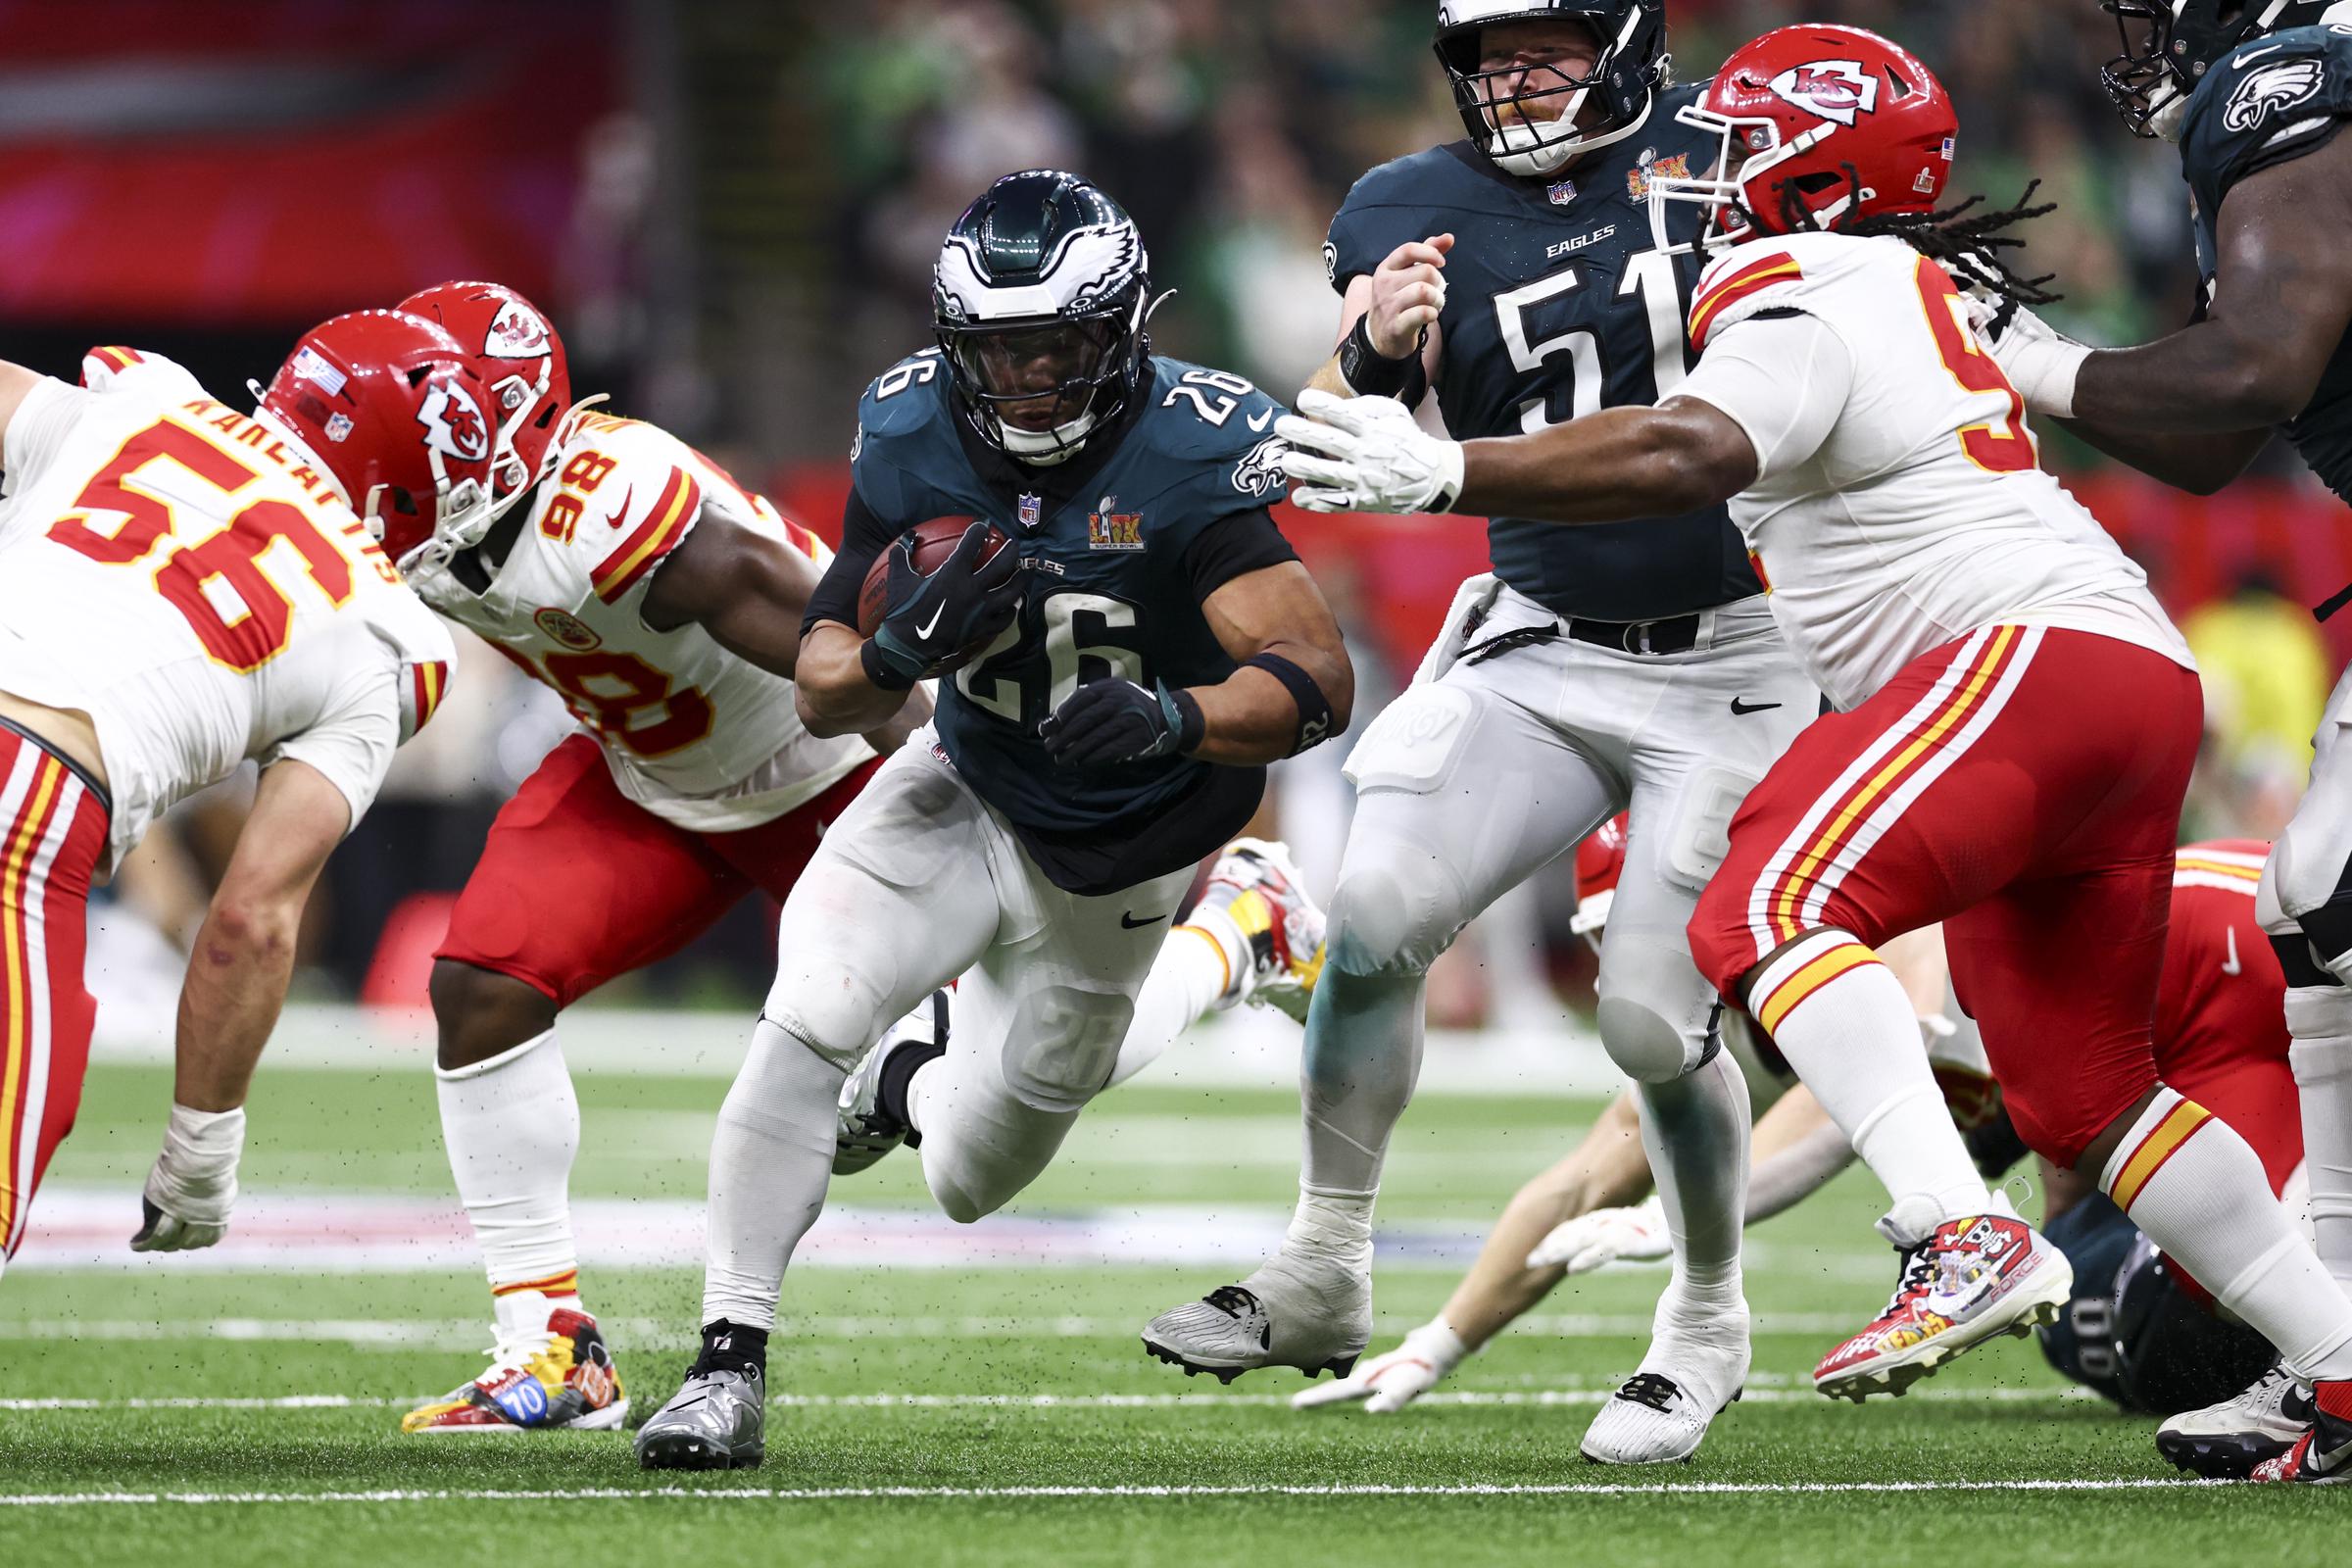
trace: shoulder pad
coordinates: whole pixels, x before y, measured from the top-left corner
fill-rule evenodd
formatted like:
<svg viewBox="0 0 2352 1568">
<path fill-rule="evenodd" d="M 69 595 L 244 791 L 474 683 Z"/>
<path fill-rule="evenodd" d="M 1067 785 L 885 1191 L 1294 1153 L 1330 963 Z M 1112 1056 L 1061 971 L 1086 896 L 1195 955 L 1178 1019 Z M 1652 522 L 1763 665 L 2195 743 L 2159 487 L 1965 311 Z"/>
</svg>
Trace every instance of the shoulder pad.
<svg viewBox="0 0 2352 1568">
<path fill-rule="evenodd" d="M 2339 116 L 2352 114 L 2352 26 L 2330 24 L 2290 29 L 2242 45 L 2214 66 L 2191 97 L 2184 120 L 2181 142 L 2184 171 L 2192 185 L 2216 202 L 2240 178 L 2295 155 L 2298 143 Z"/>
<path fill-rule="evenodd" d="M 901 436 L 926 429 L 948 414 L 949 369 L 943 352 L 935 347 L 917 352 L 899 362 L 869 383 L 858 403 L 858 423 L 862 438 Z"/>
<path fill-rule="evenodd" d="M 152 390 L 159 398 L 177 399 L 209 396 L 188 370 L 163 356 L 122 346 L 92 347 L 82 358 L 80 386 L 101 394 L 122 390 Z"/>
<path fill-rule="evenodd" d="M 598 414 L 578 417 L 567 426 L 555 467 L 543 486 L 527 535 L 573 592 L 614 603 L 650 574 L 653 567 L 687 536 L 701 512 L 704 496 L 701 465 L 687 445 L 654 424 Z"/>
<path fill-rule="evenodd" d="M 1768 310 L 1810 310 L 1832 286 L 1896 260 L 1908 275 L 1917 255 L 1899 240 L 1861 239 L 1841 234 L 1803 234 L 1757 240 L 1739 246 L 1703 272 L 1693 294 L 1689 328 L 1693 349 L 1702 353 L 1710 337 L 1730 325 Z"/>
<path fill-rule="evenodd" d="M 1170 465 L 1161 493 L 1189 490 L 1225 512 L 1272 504 L 1286 482 L 1278 462 L 1284 444 L 1272 432 L 1273 423 L 1286 412 L 1284 406 L 1238 374 L 1156 356 L 1153 375 L 1143 390 L 1155 400 L 1139 420 L 1138 436 Z"/>
</svg>

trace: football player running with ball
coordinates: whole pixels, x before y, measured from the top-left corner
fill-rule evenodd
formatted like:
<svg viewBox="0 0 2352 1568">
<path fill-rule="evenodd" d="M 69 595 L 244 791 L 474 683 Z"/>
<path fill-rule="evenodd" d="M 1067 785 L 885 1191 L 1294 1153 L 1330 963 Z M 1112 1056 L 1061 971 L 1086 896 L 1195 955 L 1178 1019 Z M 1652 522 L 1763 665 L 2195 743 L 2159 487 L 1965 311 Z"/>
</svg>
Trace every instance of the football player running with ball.
<svg viewBox="0 0 2352 1568">
<path fill-rule="evenodd" d="M 2081 437 L 2156 477 L 2204 495 L 2229 484 L 2279 431 L 2339 498 L 2352 493 L 2352 138 L 2340 134 L 2352 120 L 2352 5 L 2315 0 L 2108 0 L 2126 46 L 2101 78 L 2133 132 L 2180 142 L 2203 286 L 2192 324 L 2150 345 L 2098 352 L 2059 337 L 2027 311 L 2000 310 L 1988 326 L 1995 354 L 2034 413 L 2059 418 Z M 2309 792 L 2271 856 L 2261 893 L 2261 918 L 2288 977 L 2286 1008 L 2312 1178 L 2311 1207 L 2320 1253 L 2336 1282 L 2352 1292 L 2352 751 L 2343 740 L 2352 716 L 2352 672 L 2346 672 L 2324 710 Z M 2352 1472 L 2352 1392 L 2338 1390 L 2316 1401 L 2313 1445 L 2266 1467 L 2265 1478 L 2340 1479 Z M 2283 1398 L 2301 1410 L 2309 1394 L 2268 1377 L 2245 1394 L 2245 1406 L 2190 1413 L 2167 1425 L 2177 1438 L 2277 1424 Z M 2352 599 L 2351 589 L 2321 608 L 2324 616 Z"/>
<path fill-rule="evenodd" d="M 1939 259 L 2003 291 L 2032 292 L 1991 259 L 2008 213 L 1976 220 L 1936 211 L 1957 129 L 1944 89 L 1908 52 L 1858 28 L 1794 27 L 1768 34 L 1734 54 L 1690 117 L 1716 138 L 1715 178 L 1653 183 L 1653 200 L 1698 203 L 1738 236 L 1702 281 L 1691 331 L 1705 358 L 1679 395 L 1655 410 L 1608 412 L 1536 436 L 1455 445 L 1335 398 L 1311 403 L 1326 427 L 1291 420 L 1298 502 L 1316 508 L 1513 510 L 1569 523 L 1727 497 L 1771 587 L 1774 613 L 1839 710 L 1812 725 L 1739 810 L 1726 859 L 1691 921 L 1692 950 L 1721 992 L 1766 1032 L 1894 1199 L 1881 1228 L 1902 1252 L 1900 1284 L 1884 1313 L 1821 1361 L 1816 1388 L 1853 1398 L 1899 1390 L 1979 1342 L 2051 1319 L 2070 1294 L 2064 1257 L 1987 1194 L 1917 1048 L 1912 1005 L 1874 949 L 1889 937 L 1941 919 L 1957 992 L 1977 1021 L 2018 1133 L 2039 1154 L 2081 1172 L 2324 1393 L 2352 1394 L 2352 1309 L 2274 1198 L 2258 1155 L 2228 1124 L 2159 1081 L 2151 1040 L 2180 800 L 2202 729 L 2199 684 L 2188 652 L 2131 562 L 2039 466 L 2020 397 L 1968 331 L 1966 306 Z"/>
<path fill-rule="evenodd" d="M 1 362 L 0 368 L 0 1271 L 22 1243 L 40 1177 L 76 1117 L 95 1008 L 82 981 L 87 897 L 170 807 L 253 761 L 261 768 L 254 801 L 195 939 L 177 1014 L 173 1104 L 132 1250 L 159 1252 L 212 1247 L 227 1231 L 236 1195 L 249 1081 L 286 995 L 304 906 L 328 857 L 372 802 L 397 748 L 428 721 L 452 676 L 453 644 L 374 542 L 392 519 L 417 515 L 461 526 L 487 508 L 495 430 L 488 395 L 455 341 L 432 323 L 381 311 L 330 319 L 302 338 L 249 417 L 213 400 L 185 369 L 155 355 L 114 346 L 91 350 L 78 388 Z"/>
<path fill-rule="evenodd" d="M 801 721 L 793 688 L 803 616 L 832 554 L 808 531 L 662 428 L 574 404 L 561 336 L 530 301 L 495 283 L 450 282 L 412 295 L 399 309 L 443 323 L 462 343 L 499 407 L 501 444 L 491 508 L 439 527 L 430 516 L 395 517 L 385 540 L 419 595 L 564 697 L 582 728 L 556 748 L 501 812 L 456 906 L 430 983 L 439 1036 L 436 1083 L 450 1166 L 488 1271 L 496 1328 L 488 1366 L 457 1389 L 407 1413 L 403 1430 L 427 1434 L 618 1428 L 629 1403 L 612 1349 L 582 1297 L 567 1183 L 580 1148 L 579 1102 L 557 1037 L 559 1011 L 610 980 L 684 948 L 755 888 L 781 901 L 886 756 L 931 713 L 928 696 L 911 690 L 856 734 L 817 735 Z M 1220 860 L 1187 939 L 1169 948 L 1131 1064 L 1139 1067 L 1208 1006 L 1278 992 L 1287 981 L 1256 954 L 1291 935 L 1272 914 L 1305 910 L 1275 847 L 1244 845 Z M 945 999 L 923 998 L 892 1031 L 892 1042 L 934 1053 L 951 1028 Z M 878 1129 L 858 1120 L 835 1168 L 871 1158 Z"/>
<path fill-rule="evenodd" d="M 1467 582 L 1413 686 L 1370 726 L 1348 762 L 1358 795 L 1332 912 L 1330 958 L 1309 1020 L 1302 1083 L 1306 1138 L 1298 1212 L 1280 1255 L 1248 1279 L 1154 1318 L 1143 1338 L 1161 1358 L 1226 1378 L 1268 1364 L 1346 1373 L 1371 1331 L 1371 1221 L 1387 1147 L 1418 1074 L 1427 968 L 1479 912 L 1630 805 L 1628 861 L 1598 977 L 1598 1030 L 1611 1056 L 1639 1085 L 1642 1133 L 1677 1246 L 1641 1386 L 1671 1388 L 1663 1409 L 1605 1406 L 1584 1445 L 1592 1458 L 1632 1463 L 1687 1458 L 1746 1377 L 1750 1342 L 1739 1260 L 1749 1116 L 1740 1071 L 1709 1027 L 1716 998 L 1691 960 L 1684 930 L 1739 802 L 1818 710 L 1818 692 L 1786 651 L 1721 498 L 1697 497 L 1615 527 L 1565 531 L 1500 506 L 1488 528 L 1494 572 Z M 1536 431 L 1605 407 L 1649 405 L 1687 373 L 1686 310 L 1700 263 L 1651 241 L 1643 197 L 1651 183 L 1712 156 L 1711 142 L 1676 118 L 1698 90 L 1669 85 L 1662 0 L 1445 0 L 1435 42 L 1470 136 L 1375 169 L 1358 182 L 1333 222 L 1326 254 L 1343 300 L 1341 347 L 1313 386 L 1402 412 L 1433 387 L 1447 427 L 1462 437 Z M 1674 236 L 1690 239 L 1698 215 L 1677 210 Z"/>
<path fill-rule="evenodd" d="M 1280 481 L 1275 404 L 1239 377 L 1152 355 L 1145 326 L 1154 300 L 1137 227 L 1102 190 L 1070 173 L 1037 170 L 1002 178 L 956 220 L 934 277 L 939 344 L 884 372 L 861 400 L 843 547 L 812 598 L 796 676 L 803 716 L 816 733 L 858 733 L 894 713 L 916 681 L 943 678 L 935 725 L 890 759 L 828 834 L 784 906 L 778 975 L 713 1139 L 703 1350 L 680 1391 L 637 1435 L 644 1466 L 704 1469 L 760 1462 L 764 1354 L 788 1257 L 822 1206 L 829 1174 L 905 1139 L 942 1210 L 966 1223 L 995 1211 L 1043 1170 L 1085 1104 L 1118 1075 L 1139 994 L 1200 858 L 1222 846 L 1258 806 L 1267 763 L 1316 745 L 1347 726 L 1353 679 L 1333 615 L 1266 512 Z M 946 1051 L 876 1043 L 893 1019 L 958 974 Z M 972 517 L 946 560 L 924 574 L 906 535 L 941 517 Z M 885 601 L 871 634 L 859 633 L 861 587 L 879 564 Z"/>
</svg>

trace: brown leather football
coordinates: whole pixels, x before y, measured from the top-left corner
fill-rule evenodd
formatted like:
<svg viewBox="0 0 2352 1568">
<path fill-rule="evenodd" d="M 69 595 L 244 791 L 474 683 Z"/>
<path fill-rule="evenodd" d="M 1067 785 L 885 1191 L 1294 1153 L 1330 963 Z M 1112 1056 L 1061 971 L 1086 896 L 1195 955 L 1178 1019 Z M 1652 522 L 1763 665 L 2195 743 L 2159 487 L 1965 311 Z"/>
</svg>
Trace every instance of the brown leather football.
<svg viewBox="0 0 2352 1568">
<path fill-rule="evenodd" d="M 911 563 L 917 571 L 927 576 L 946 563 L 974 519 L 969 516 L 941 516 L 920 523 L 906 533 Z M 887 550 L 877 556 L 862 583 L 858 603 L 858 628 L 861 635 L 870 637 L 877 630 L 887 611 L 888 573 L 892 551 Z M 993 560 L 1008 541 L 1004 533 L 991 524 L 979 559 L 981 564 Z"/>
</svg>

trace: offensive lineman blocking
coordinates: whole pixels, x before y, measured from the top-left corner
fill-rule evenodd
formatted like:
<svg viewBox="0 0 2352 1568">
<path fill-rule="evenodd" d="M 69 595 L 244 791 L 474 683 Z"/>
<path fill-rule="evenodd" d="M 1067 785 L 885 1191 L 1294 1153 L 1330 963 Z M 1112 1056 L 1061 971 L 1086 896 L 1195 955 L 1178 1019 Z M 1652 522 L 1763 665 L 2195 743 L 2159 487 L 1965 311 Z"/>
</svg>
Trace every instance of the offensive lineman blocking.
<svg viewBox="0 0 2352 1568">
<path fill-rule="evenodd" d="M 1698 202 L 1747 236 L 1709 270 L 1691 322 L 1705 359 L 1681 396 L 1654 412 L 1605 415 L 1538 436 L 1458 447 L 1331 399 L 1309 409 L 1339 429 L 1294 421 L 1289 468 L 1313 507 L 1515 506 L 1567 520 L 1608 517 L 1667 495 L 1730 494 L 1792 643 L 1841 710 L 1811 727 L 1739 811 L 1725 864 L 1691 922 L 1692 947 L 1728 1001 L 1747 1007 L 1895 1200 L 1882 1230 L 1904 1251 L 1902 1282 L 1881 1317 L 1822 1360 L 1815 1384 L 1830 1395 L 1895 1391 L 1986 1337 L 2047 1318 L 2067 1297 L 2068 1268 L 2047 1242 L 1992 1203 L 1915 1052 L 1909 1004 L 1871 945 L 1941 918 L 1962 1002 L 1978 1019 L 2019 1133 L 2040 1153 L 2082 1171 L 2322 1392 L 2342 1398 L 2352 1377 L 2352 1311 L 2272 1196 L 2260 1161 L 2236 1132 L 2157 1080 L 2150 1039 L 2177 817 L 2200 731 L 2198 684 L 2185 648 L 2114 542 L 2037 466 L 2021 399 L 1965 330 L 1965 310 L 1936 254 L 1995 287 L 2023 288 L 1935 209 L 1957 129 L 1940 85 L 1911 55 L 1858 28 L 1783 28 L 1735 53 L 1691 118 L 1720 136 L 1717 176 L 1659 186 L 1652 199 Z M 1788 87 L 1846 83 L 1833 102 Z"/>
</svg>

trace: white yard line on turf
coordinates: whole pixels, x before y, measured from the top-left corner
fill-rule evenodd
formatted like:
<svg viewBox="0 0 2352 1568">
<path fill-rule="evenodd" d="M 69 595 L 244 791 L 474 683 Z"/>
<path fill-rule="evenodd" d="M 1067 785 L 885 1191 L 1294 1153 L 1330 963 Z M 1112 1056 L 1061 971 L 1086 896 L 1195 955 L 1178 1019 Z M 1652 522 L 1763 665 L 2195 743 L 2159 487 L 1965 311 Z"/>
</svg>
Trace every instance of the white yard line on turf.
<svg viewBox="0 0 2352 1568">
<path fill-rule="evenodd" d="M 476 1319 L 279 1319 L 222 1317 L 174 1320 L 0 1319 L 0 1341 L 129 1342 L 240 1341 L 344 1344 L 360 1349 L 482 1349 L 492 1330 Z M 1073 1315 L 1024 1317 L 835 1315 L 783 1318 L 774 1333 L 778 1340 L 877 1340 L 1133 1338 L 1141 1328 L 1140 1318 Z M 1531 1314 L 1512 1325 L 1516 1335 L 1560 1339 L 1645 1339 L 1652 1327 L 1651 1313 Z M 598 1321 L 613 1344 L 629 1350 L 673 1350 L 699 1348 L 699 1337 L 689 1325 L 662 1319 L 604 1317 Z M 1755 1333 L 1832 1337 L 1854 1328 L 1854 1313 L 1757 1313 Z M 1401 1335 L 1423 1320 L 1394 1313 L 1378 1319 L 1377 1333 Z"/>
<path fill-rule="evenodd" d="M 1071 1409 L 1274 1407 L 1289 1403 L 1289 1394 L 1194 1393 L 1190 1394 L 1067 1394 L 1001 1395 L 966 1394 L 768 1395 L 770 1406 L 805 1408 L 994 1408 Z M 420 1395 L 412 1399 L 333 1396 L 297 1396 L 277 1397 L 136 1397 L 114 1399 L 74 1396 L 0 1398 L 0 1411 L 96 1411 L 184 1409 L 324 1409 L 407 1406 L 431 1396 Z M 1613 1386 L 1586 1389 L 1436 1392 L 1420 1396 L 1419 1406 L 1504 1407 L 1592 1406 L 1612 1397 Z M 1908 1395 L 1908 1400 L 1949 1403 L 2051 1403 L 2094 1400 L 2089 1391 L 2075 1388 L 1992 1389 L 1926 1388 Z M 1810 1389 L 1749 1388 L 1742 1402 L 1811 1404 L 1823 1397 Z"/>
<path fill-rule="evenodd" d="M 1107 1499 L 1486 1497 L 1592 1495 L 1630 1496 L 1669 1494 L 1684 1496 L 1978 1493 L 2083 1493 L 2182 1490 L 2231 1483 L 2138 1478 L 1904 1482 L 1420 1485 L 1059 1486 L 824 1488 L 595 1488 L 529 1490 L 392 1490 L 318 1493 L 90 1493 L 0 1496 L 0 1504 L 26 1507 L 372 1503 L 463 1501 L 693 1500 L 759 1501 L 1070 1499 Z"/>
</svg>

